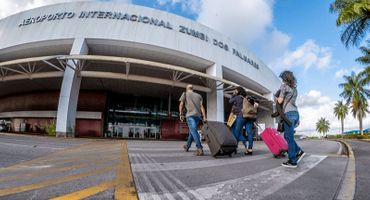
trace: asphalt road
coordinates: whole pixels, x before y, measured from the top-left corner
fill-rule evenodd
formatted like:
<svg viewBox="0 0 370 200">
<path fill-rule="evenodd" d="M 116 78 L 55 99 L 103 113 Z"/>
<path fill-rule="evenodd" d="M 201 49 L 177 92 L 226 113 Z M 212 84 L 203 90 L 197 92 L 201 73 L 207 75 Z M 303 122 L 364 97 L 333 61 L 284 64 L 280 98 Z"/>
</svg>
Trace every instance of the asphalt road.
<svg viewBox="0 0 370 200">
<path fill-rule="evenodd" d="M 369 199 L 370 197 L 370 192 L 369 188 L 370 184 L 370 172 L 369 168 L 370 164 L 370 142 L 368 141 L 350 140 L 346 140 L 351 146 L 355 156 L 356 170 L 356 185 L 355 198 L 353 199 L 360 200 Z"/>
<path fill-rule="evenodd" d="M 33 199 L 37 200 L 50 199 L 70 200 L 75 199 L 121 199 L 117 197 L 134 196 L 130 199 L 135 199 L 136 195 L 136 191 L 131 192 L 134 188 L 131 170 L 129 163 L 127 151 L 127 143 L 124 141 L 96 140 L 86 139 L 65 139 L 35 136 L 31 136 L 0 134 L 0 199 L 24 200 Z"/>
<path fill-rule="evenodd" d="M 9 166 L 25 161 L 29 160 L 58 151 L 71 147 L 82 144 L 87 141 L 75 139 L 65 139 L 33 136 L 21 135 L 10 134 L 0 133 L 0 167 L 5 167 Z"/>
<path fill-rule="evenodd" d="M 301 162 L 297 169 L 285 169 L 279 164 L 286 159 L 274 159 L 263 142 L 256 142 L 253 156 L 244 156 L 241 152 L 234 157 L 212 158 L 205 144 L 205 156 L 201 157 L 193 156 L 194 146 L 191 152 L 184 152 L 182 148 L 183 142 L 145 141 L 130 141 L 129 146 L 131 164 L 139 197 L 143 199 L 265 199 L 333 199 L 337 191 L 346 165 L 347 157 L 341 155 L 341 146 L 338 142 L 317 140 L 308 140 L 298 142 L 308 154 Z"/>
<path fill-rule="evenodd" d="M 256 142 L 253 156 L 244 156 L 241 152 L 231 158 L 225 157 L 215 159 L 211 157 L 207 145 L 204 144 L 206 155 L 201 157 L 193 156 L 194 146 L 189 153 L 182 150 L 184 142 L 168 141 L 134 141 L 112 140 L 67 139 L 51 138 L 47 137 L 0 134 L 0 199 L 48 199 L 52 198 L 67 199 L 81 198 L 92 199 L 115 199 L 121 194 L 130 194 L 135 193 L 133 179 L 140 199 L 286 199 L 332 199 L 336 193 L 348 158 L 340 155 L 341 146 L 338 142 L 317 140 L 306 140 L 298 142 L 308 154 L 301 162 L 297 169 L 287 169 L 280 166 L 283 159 L 274 159 L 263 142 Z M 127 164 L 130 158 L 131 166 Z"/>
</svg>

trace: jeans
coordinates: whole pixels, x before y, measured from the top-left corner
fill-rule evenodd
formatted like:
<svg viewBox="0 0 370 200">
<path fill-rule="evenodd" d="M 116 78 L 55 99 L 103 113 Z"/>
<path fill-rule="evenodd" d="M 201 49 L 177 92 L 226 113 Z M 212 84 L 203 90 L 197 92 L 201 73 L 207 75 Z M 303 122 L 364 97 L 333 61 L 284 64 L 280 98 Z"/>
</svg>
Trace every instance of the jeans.
<svg viewBox="0 0 370 200">
<path fill-rule="evenodd" d="M 248 139 L 248 149 L 252 149 L 253 147 L 253 135 L 254 137 L 253 130 L 253 121 L 251 120 L 246 120 L 245 127 Z"/>
<path fill-rule="evenodd" d="M 190 116 L 186 118 L 189 129 L 189 134 L 188 138 L 187 143 L 188 148 L 190 148 L 193 140 L 194 139 L 196 146 L 198 149 L 202 149 L 203 148 L 200 140 L 200 137 L 197 130 L 197 126 L 200 120 L 201 120 L 200 117 L 194 116 Z"/>
<path fill-rule="evenodd" d="M 243 144 L 246 148 L 246 140 L 242 133 L 242 129 L 245 124 L 245 119 L 243 117 L 237 116 L 237 117 L 232 127 L 232 132 L 234 136 L 237 141 L 238 144 L 240 140 Z"/>
<path fill-rule="evenodd" d="M 292 122 L 292 126 L 289 126 L 285 121 L 284 124 L 284 137 L 288 144 L 288 153 L 289 159 L 293 165 L 297 163 L 297 154 L 301 149 L 297 144 L 294 138 L 294 130 L 299 120 L 299 113 L 296 111 L 292 111 L 285 113 L 286 117 Z"/>
</svg>

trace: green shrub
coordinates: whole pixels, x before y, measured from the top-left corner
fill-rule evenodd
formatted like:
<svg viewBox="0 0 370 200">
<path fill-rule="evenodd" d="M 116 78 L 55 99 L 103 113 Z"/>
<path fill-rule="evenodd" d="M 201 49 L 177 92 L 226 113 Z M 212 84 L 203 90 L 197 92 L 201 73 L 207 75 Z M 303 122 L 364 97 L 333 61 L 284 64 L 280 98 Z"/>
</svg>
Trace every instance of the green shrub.
<svg viewBox="0 0 370 200">
<path fill-rule="evenodd" d="M 363 135 L 359 134 L 347 134 L 349 135 L 344 135 L 344 137 L 342 138 L 347 139 L 370 139 L 370 135 L 366 134 Z"/>
<path fill-rule="evenodd" d="M 45 130 L 47 134 L 47 135 L 52 136 L 56 136 L 56 124 L 54 119 L 52 122 L 48 124 L 45 128 Z"/>
<path fill-rule="evenodd" d="M 315 136 L 311 136 L 309 137 L 305 138 L 307 139 L 319 139 L 319 137 Z"/>
</svg>

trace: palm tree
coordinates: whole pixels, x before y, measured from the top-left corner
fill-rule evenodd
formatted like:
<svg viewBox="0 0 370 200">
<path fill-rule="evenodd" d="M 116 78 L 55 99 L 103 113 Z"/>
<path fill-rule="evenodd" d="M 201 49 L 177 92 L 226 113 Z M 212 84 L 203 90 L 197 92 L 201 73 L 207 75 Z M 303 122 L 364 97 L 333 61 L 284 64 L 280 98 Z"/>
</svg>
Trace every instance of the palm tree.
<svg viewBox="0 0 370 200">
<path fill-rule="evenodd" d="M 344 120 L 348 113 L 348 106 L 341 101 L 338 101 L 335 105 L 334 110 L 334 114 L 340 121 L 341 119 L 341 134 L 345 133 L 344 132 Z"/>
<path fill-rule="evenodd" d="M 363 80 L 364 78 L 365 84 L 369 84 L 370 82 L 370 40 L 367 40 L 367 47 L 364 46 L 360 47 L 360 50 L 363 54 L 364 55 L 356 59 L 356 61 L 363 65 L 367 66 L 366 67 L 359 75 L 360 75 Z"/>
<path fill-rule="evenodd" d="M 329 121 L 322 117 L 321 117 L 317 123 L 316 124 L 316 129 L 318 132 L 323 134 L 323 136 L 326 135 L 326 134 L 329 130 L 330 129 L 330 125 Z"/>
<path fill-rule="evenodd" d="M 368 113 L 368 105 L 367 100 L 370 96 L 370 91 L 364 87 L 365 85 L 365 81 L 358 75 L 356 75 L 353 71 L 351 75 L 352 76 L 344 76 L 345 82 L 340 84 L 339 83 L 339 87 L 343 88 L 343 92 L 339 95 L 342 97 L 346 100 L 346 105 L 350 105 L 353 116 L 359 120 L 359 126 L 361 134 L 362 135 L 363 135 L 363 131 L 362 122 L 363 118 L 366 117 L 366 113 Z"/>
<path fill-rule="evenodd" d="M 370 0 L 335 0 L 330 6 L 330 11 L 333 12 L 338 13 L 338 17 L 336 23 L 337 26 L 341 26 L 344 28 L 341 36 L 341 40 L 347 48 L 351 45 L 358 46 L 362 40 L 366 35 L 370 28 Z"/>
<path fill-rule="evenodd" d="M 360 78 L 361 78 L 365 85 L 369 85 L 370 83 L 370 66 L 367 67 L 362 71 L 359 73 Z"/>
</svg>

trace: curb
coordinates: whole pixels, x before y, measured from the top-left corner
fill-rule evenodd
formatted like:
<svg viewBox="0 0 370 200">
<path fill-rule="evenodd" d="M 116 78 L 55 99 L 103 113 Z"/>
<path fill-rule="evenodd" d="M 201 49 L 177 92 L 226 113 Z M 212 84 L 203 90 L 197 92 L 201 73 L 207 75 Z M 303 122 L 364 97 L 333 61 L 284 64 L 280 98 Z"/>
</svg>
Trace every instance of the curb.
<svg viewBox="0 0 370 200">
<path fill-rule="evenodd" d="M 348 158 L 345 171 L 340 184 L 337 192 L 334 198 L 336 200 L 350 200 L 354 199 L 355 192 L 356 188 L 356 176 L 355 157 L 352 148 L 348 143 L 343 140 L 334 140 L 344 145 Z"/>
</svg>

